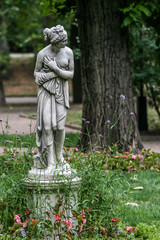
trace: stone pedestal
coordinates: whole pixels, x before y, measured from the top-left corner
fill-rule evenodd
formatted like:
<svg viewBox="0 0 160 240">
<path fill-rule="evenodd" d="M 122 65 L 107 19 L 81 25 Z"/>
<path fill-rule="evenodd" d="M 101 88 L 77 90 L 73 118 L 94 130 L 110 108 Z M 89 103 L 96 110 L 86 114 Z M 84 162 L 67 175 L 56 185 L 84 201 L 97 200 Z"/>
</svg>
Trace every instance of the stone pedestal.
<svg viewBox="0 0 160 240">
<path fill-rule="evenodd" d="M 29 204 L 34 211 L 32 216 L 42 220 L 48 219 L 46 212 L 53 213 L 53 209 L 57 203 L 58 200 L 62 199 L 62 205 L 60 211 L 65 209 L 65 218 L 72 221 L 74 226 L 78 223 L 72 217 L 71 209 L 75 209 L 75 205 L 77 201 L 77 188 L 80 183 L 81 179 L 77 177 L 74 170 L 70 170 L 67 175 L 66 169 L 58 168 L 51 173 L 47 175 L 45 169 L 35 169 L 29 172 L 28 178 L 24 180 L 26 184 L 30 193 Z M 52 224 L 54 224 L 54 219 L 52 215 Z M 46 239 L 53 239 L 52 237 Z"/>
<path fill-rule="evenodd" d="M 66 210 L 65 214 L 66 218 L 71 218 L 71 210 L 72 208 L 73 210 L 77 200 L 77 190 L 78 186 L 80 183 L 80 179 L 78 178 L 69 179 L 53 180 L 41 180 L 37 179 L 35 180 L 31 179 L 27 178 L 29 179 L 25 179 L 25 181 L 28 187 L 29 192 L 31 193 L 30 196 L 30 202 L 33 207 L 34 211 L 34 213 L 37 217 L 45 219 L 45 212 L 47 211 L 51 212 L 53 207 L 54 207 L 59 199 L 63 200 L 62 201 L 62 206 L 61 208 Z"/>
</svg>

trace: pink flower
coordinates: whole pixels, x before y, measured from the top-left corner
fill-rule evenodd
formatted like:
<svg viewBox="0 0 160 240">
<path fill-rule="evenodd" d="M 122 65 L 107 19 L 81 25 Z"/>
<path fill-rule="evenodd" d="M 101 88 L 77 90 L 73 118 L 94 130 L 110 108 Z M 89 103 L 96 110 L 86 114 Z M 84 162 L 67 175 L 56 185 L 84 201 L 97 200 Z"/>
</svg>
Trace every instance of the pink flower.
<svg viewBox="0 0 160 240">
<path fill-rule="evenodd" d="M 85 215 L 85 210 L 82 210 L 80 211 L 81 215 Z"/>
<path fill-rule="evenodd" d="M 140 154 L 138 154 L 139 159 L 140 158 L 142 158 L 144 157 Z"/>
<path fill-rule="evenodd" d="M 78 148 L 74 148 L 75 152 L 78 152 Z"/>
<path fill-rule="evenodd" d="M 69 220 L 65 220 L 66 224 L 68 227 L 72 227 L 73 223 Z"/>
<path fill-rule="evenodd" d="M 62 219 L 58 216 L 60 215 L 54 215 L 54 219 L 57 221 L 60 221 Z"/>
<path fill-rule="evenodd" d="M 82 222 L 82 224 L 85 224 L 86 223 L 86 219 L 83 219 Z"/>
<path fill-rule="evenodd" d="M 124 154 L 123 156 L 124 158 L 128 158 L 128 156 Z"/>
<path fill-rule="evenodd" d="M 110 152 L 112 150 L 110 146 L 109 148 Z"/>
<path fill-rule="evenodd" d="M 31 213 L 31 209 L 27 209 L 29 210 L 25 211 L 25 215 L 28 215 L 29 213 L 30 211 Z"/>
<path fill-rule="evenodd" d="M 23 228 L 25 228 L 27 226 L 27 222 L 24 222 L 23 224 Z"/>
<path fill-rule="evenodd" d="M 71 159 L 69 156 L 67 160 L 70 161 Z"/>
<path fill-rule="evenodd" d="M 135 160 L 136 159 L 136 155 L 132 155 L 132 157 L 131 158 Z"/>
<path fill-rule="evenodd" d="M 136 232 L 138 231 L 134 228 L 136 227 L 128 226 L 130 227 L 126 227 L 125 230 L 129 232 L 133 231 Z"/>
<path fill-rule="evenodd" d="M 21 224 L 21 220 L 19 215 L 15 215 L 15 218 L 14 218 L 16 222 L 17 223 Z"/>
</svg>

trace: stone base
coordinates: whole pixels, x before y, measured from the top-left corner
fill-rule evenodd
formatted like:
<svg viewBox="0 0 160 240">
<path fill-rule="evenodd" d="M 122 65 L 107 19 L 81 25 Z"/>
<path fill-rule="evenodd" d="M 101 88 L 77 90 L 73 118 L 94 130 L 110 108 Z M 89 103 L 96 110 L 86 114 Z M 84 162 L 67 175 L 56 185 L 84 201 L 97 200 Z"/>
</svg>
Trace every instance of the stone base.
<svg viewBox="0 0 160 240">
<path fill-rule="evenodd" d="M 39 168 L 34 168 L 29 171 L 28 178 L 24 180 L 26 184 L 30 193 L 29 205 L 34 209 L 33 216 L 39 219 L 43 220 L 47 220 L 48 218 L 46 213 L 47 211 L 53 214 L 54 208 L 58 200 L 62 199 L 62 205 L 60 211 L 65 210 L 65 218 L 72 221 L 74 225 L 78 225 L 76 221 L 72 216 L 71 209 L 75 209 L 75 205 L 77 202 L 77 190 L 79 183 L 80 185 L 81 179 L 76 176 L 76 171 L 71 168 L 69 164 L 65 162 L 61 162 L 56 166 L 49 166 L 46 168 L 41 169 Z M 54 216 L 49 220 L 51 220 L 54 225 Z M 48 237 L 44 239 L 53 239 L 53 237 L 49 238 Z M 53 234 L 57 234 L 55 231 Z M 48 235 L 46 231 L 46 236 Z"/>
<path fill-rule="evenodd" d="M 77 224 L 73 217 L 72 219 L 71 209 L 75 209 L 75 205 L 77 201 L 77 188 L 81 181 L 81 179 L 77 178 L 64 179 L 58 180 L 45 180 L 41 178 L 40 180 L 27 178 L 28 179 L 24 179 L 30 193 L 29 205 L 34 209 L 33 217 L 34 216 L 37 218 L 45 220 L 47 219 L 47 215 L 45 213 L 46 211 L 53 212 L 53 209 L 59 199 L 63 200 L 62 201 L 62 205 L 61 210 L 65 209 L 65 217 L 66 219 L 70 219 L 73 223 L 75 225 Z M 52 217 L 52 221 L 54 224 L 54 221 Z"/>
<path fill-rule="evenodd" d="M 44 221 L 48 219 L 52 221 L 52 225 L 55 222 L 54 217 L 53 210 L 59 199 L 63 200 L 62 201 L 62 206 L 60 207 L 60 211 L 65 210 L 65 219 L 71 220 L 73 224 L 74 227 L 78 224 L 76 219 L 72 217 L 72 215 L 71 210 L 76 208 L 75 205 L 77 202 L 77 188 L 80 183 L 81 179 L 77 178 L 70 178 L 70 181 L 62 179 L 60 180 L 51 180 L 53 181 L 45 180 L 31 179 L 27 178 L 26 180 L 25 178 L 25 184 L 26 183 L 30 192 L 29 205 L 34 211 L 32 215 L 32 217 L 37 218 Z M 51 240 L 55 239 L 59 239 L 57 230 L 52 233 L 48 232 L 47 228 L 46 230 L 45 228 L 45 239 Z M 49 219 L 46 213 L 47 211 L 53 215 Z M 58 230 L 63 232 L 61 228 Z M 54 237 L 57 236 L 56 238 Z"/>
<path fill-rule="evenodd" d="M 71 169 L 70 165 L 64 161 L 62 162 L 57 164 L 57 166 L 55 166 L 51 165 L 45 168 L 41 168 L 35 167 L 29 171 L 28 178 L 33 180 L 44 181 L 54 181 L 58 179 L 59 180 L 67 178 L 69 179 L 67 180 L 75 178 L 76 172 L 75 170 Z"/>
</svg>

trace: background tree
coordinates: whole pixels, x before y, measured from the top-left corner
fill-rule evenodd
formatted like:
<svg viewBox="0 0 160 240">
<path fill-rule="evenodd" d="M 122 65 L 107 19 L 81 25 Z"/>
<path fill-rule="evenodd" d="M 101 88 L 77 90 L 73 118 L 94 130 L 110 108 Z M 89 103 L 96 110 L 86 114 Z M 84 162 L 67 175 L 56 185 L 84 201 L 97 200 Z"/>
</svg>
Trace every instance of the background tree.
<svg viewBox="0 0 160 240">
<path fill-rule="evenodd" d="M 128 44 L 128 32 L 126 28 L 121 28 L 123 21 L 123 17 L 119 10 L 120 8 L 124 8 L 126 1 L 121 1 L 115 0 L 111 1 L 101 0 L 88 0 L 90 1 L 78 0 L 78 7 L 79 32 L 81 47 L 82 72 L 83 112 L 83 116 L 87 121 L 83 121 L 82 130 L 82 136 L 81 140 L 83 148 L 88 149 L 90 146 L 89 142 L 93 145 L 105 146 L 111 143 L 118 143 L 120 148 L 127 149 L 130 145 L 137 151 L 142 148 L 142 146 L 135 116 L 131 115 L 134 109 L 132 90 L 132 85 Z M 110 121 L 111 123 L 107 128 L 106 124 Z M 108 135 L 110 135 L 110 141 L 109 143 Z"/>
<path fill-rule="evenodd" d="M 68 0 L 56 0 L 48 1 L 50 0 L 46 0 L 42 2 L 43 8 L 43 14 L 47 16 L 49 15 L 52 20 L 50 23 L 53 27 L 53 23 L 54 21 L 54 25 L 59 24 L 63 25 L 64 27 L 67 31 L 69 36 L 68 38 L 70 47 L 71 47 L 74 53 L 75 72 L 72 83 L 73 90 L 72 88 L 73 94 L 73 102 L 76 103 L 82 103 L 82 91 L 81 80 L 80 59 L 79 41 L 78 34 L 78 26 L 76 16 L 76 0 L 72 1 Z M 48 26 L 52 27 L 48 23 L 47 27 Z"/>
<path fill-rule="evenodd" d="M 3 82 L 4 78 L 8 75 L 9 55 L 9 51 L 16 51 L 21 52 L 30 50 L 33 51 L 34 49 L 34 40 L 36 39 L 42 38 L 42 34 L 40 34 L 41 29 L 43 24 L 42 17 L 40 14 L 40 0 L 34 0 L 36 1 L 28 0 L 22 0 L 24 1 L 18 0 L 13 1 L 11 0 L 2 0 L 0 3 L 0 18 L 1 22 L 0 31 L 0 68 L 1 72 L 0 77 L 0 105 L 5 105 L 5 99 L 3 86 Z"/>
<path fill-rule="evenodd" d="M 132 1 L 128 1 L 128 5 L 123 9 L 121 9 L 125 16 L 124 20 L 123 25 L 129 27 L 130 38 L 131 46 L 131 54 L 133 78 L 133 83 L 139 93 L 137 104 L 138 120 L 139 130 L 148 130 L 147 119 L 147 95 L 151 105 L 155 107 L 155 109 L 159 116 L 159 110 L 158 106 L 160 102 L 159 95 L 159 79 L 158 75 L 160 62 L 160 28 L 158 23 L 160 20 L 160 6 L 158 0 L 144 1 L 146 0 L 136 0 Z"/>
<path fill-rule="evenodd" d="M 81 73 L 80 56 L 79 42 L 78 31 L 78 24 L 75 22 L 74 21 L 71 25 L 70 44 L 71 49 L 73 49 L 74 55 L 74 76 L 72 81 L 73 89 L 73 102 L 76 103 L 82 103 L 82 88 Z"/>
<path fill-rule="evenodd" d="M 154 29 L 148 28 L 143 26 L 137 30 L 132 33 L 134 41 L 132 41 L 131 56 L 132 76 L 135 95 L 138 95 L 138 108 L 137 106 L 138 114 L 138 121 L 140 130 L 147 130 L 147 116 L 146 99 L 146 95 L 149 101 L 149 105 L 153 106 L 157 112 L 157 113 L 160 118 L 160 112 L 159 108 L 160 100 L 160 66 L 158 54 L 160 49 L 160 45 L 157 43 L 158 35 L 152 30 Z"/>
</svg>

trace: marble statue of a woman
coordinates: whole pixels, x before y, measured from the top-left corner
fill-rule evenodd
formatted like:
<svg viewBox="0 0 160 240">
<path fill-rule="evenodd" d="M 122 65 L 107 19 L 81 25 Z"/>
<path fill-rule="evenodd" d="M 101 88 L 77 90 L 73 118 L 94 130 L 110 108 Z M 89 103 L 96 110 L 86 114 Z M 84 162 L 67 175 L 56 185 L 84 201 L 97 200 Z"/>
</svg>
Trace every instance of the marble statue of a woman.
<svg viewBox="0 0 160 240">
<path fill-rule="evenodd" d="M 58 26 L 50 28 L 45 28 L 43 33 L 45 40 L 49 40 L 50 44 L 46 47 L 41 50 L 38 54 L 34 73 L 35 81 L 39 85 L 37 98 L 38 102 L 37 113 L 37 121 L 36 142 L 40 155 L 40 161 L 47 174 L 54 171 L 56 165 L 64 161 L 62 153 L 65 136 L 65 122 L 69 105 L 69 97 L 68 80 L 73 78 L 74 70 L 74 66 L 73 53 L 71 49 L 66 46 L 67 40 L 67 33 L 61 25 L 56 25 Z"/>
</svg>

